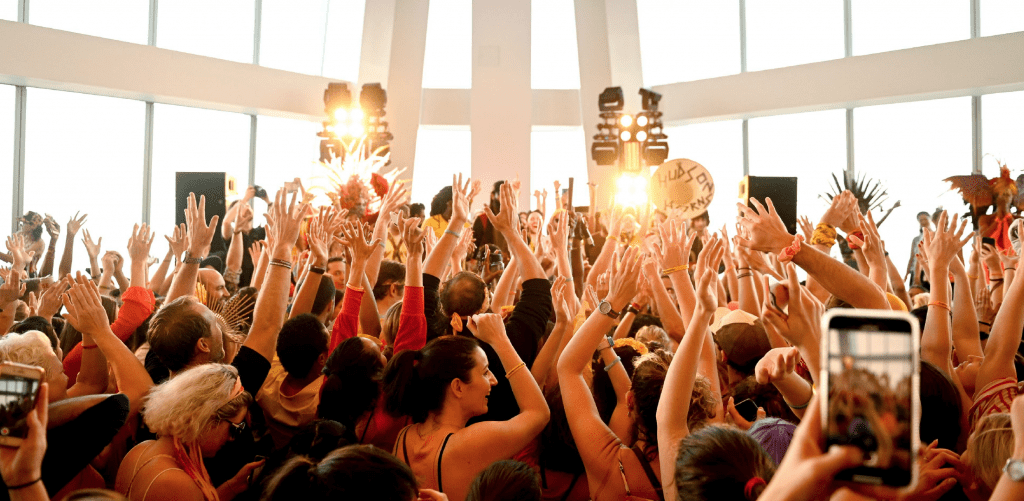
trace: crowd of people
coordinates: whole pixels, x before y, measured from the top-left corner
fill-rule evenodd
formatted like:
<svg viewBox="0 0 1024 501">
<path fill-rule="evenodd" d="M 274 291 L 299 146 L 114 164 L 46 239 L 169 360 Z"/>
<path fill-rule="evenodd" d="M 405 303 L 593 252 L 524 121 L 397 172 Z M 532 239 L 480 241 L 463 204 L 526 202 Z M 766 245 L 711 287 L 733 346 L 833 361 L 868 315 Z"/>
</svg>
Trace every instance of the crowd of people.
<svg viewBox="0 0 1024 501">
<path fill-rule="evenodd" d="M 55 260 L 61 228 L 52 218 L 29 212 L 5 245 L 0 304 L 0 361 L 40 367 L 44 376 L 20 446 L 0 446 L 0 474 L 10 500 L 210 500 L 361 499 L 398 500 L 743 500 L 896 499 L 910 501 L 1024 499 L 1024 396 L 1016 396 L 1023 372 L 1024 280 L 1014 280 L 1018 256 L 1012 247 L 984 243 L 952 214 L 921 218 L 922 232 L 905 275 L 892 262 L 870 213 L 863 215 L 850 191 L 834 197 L 816 224 L 804 218 L 800 234 L 790 234 L 769 200 L 740 204 L 713 233 L 710 216 L 614 207 L 573 208 L 557 184 L 549 213 L 546 192 L 536 191 L 537 211 L 520 211 L 521 189 L 517 180 L 495 182 L 486 201 L 483 186 L 459 175 L 427 204 L 410 204 L 404 184 L 392 184 L 372 217 L 337 206 L 312 208 L 305 193 L 283 188 L 270 198 L 252 187 L 220 217 L 206 217 L 207 201 L 189 197 L 184 223 L 166 234 L 167 254 L 155 261 L 155 228 L 137 224 L 123 255 L 87 233 L 87 218 L 78 214 L 65 225 L 63 255 Z M 851 401 L 877 401 L 879 413 L 851 417 L 863 429 L 893 428 L 897 405 L 857 379 L 835 396 L 836 381 L 822 382 L 825 311 L 846 309 L 911 312 L 920 324 L 920 384 L 903 388 L 920 394 L 919 424 L 901 428 L 900 444 L 919 434 L 916 457 L 898 456 L 891 440 L 872 447 L 832 443 L 828 411 Z M 869 452 L 875 462 L 914 465 L 909 487 L 851 481 L 842 473 L 864 465 Z M 91 267 L 73 271 L 72 258 L 80 231 Z M 849 263 L 833 254 L 837 241 L 854 252 Z M 265 225 L 254 227 L 254 212 L 266 208 Z M 1019 218 L 1002 230 L 1020 234 Z"/>
</svg>

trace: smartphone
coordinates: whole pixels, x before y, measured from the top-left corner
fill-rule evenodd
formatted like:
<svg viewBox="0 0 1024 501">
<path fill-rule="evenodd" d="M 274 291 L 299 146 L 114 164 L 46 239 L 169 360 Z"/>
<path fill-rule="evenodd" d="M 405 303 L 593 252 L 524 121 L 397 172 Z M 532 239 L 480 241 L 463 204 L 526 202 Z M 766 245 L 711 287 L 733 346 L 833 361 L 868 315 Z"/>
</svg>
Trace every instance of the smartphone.
<svg viewBox="0 0 1024 501">
<path fill-rule="evenodd" d="M 820 400 L 825 451 L 833 445 L 858 447 L 863 453 L 863 464 L 838 473 L 836 480 L 867 484 L 901 487 L 913 485 L 917 479 L 917 457 L 919 446 L 920 407 L 919 388 L 919 327 L 916 318 L 905 312 L 858 309 L 832 309 L 822 317 L 821 370 L 820 387 L 828 389 L 826 397 Z"/>
<path fill-rule="evenodd" d="M 1017 224 L 1011 224 L 1009 231 L 1009 238 L 1013 249 L 1016 255 L 1020 255 L 1021 249 L 1020 235 L 1018 233 Z"/>
<path fill-rule="evenodd" d="M 39 367 L 10 362 L 2 362 L 0 366 L 0 419 L 0 446 L 18 447 L 28 434 L 27 416 L 35 408 L 40 382 L 45 372 Z"/>
<path fill-rule="evenodd" d="M 995 246 L 995 239 L 990 237 L 982 237 L 981 241 L 983 245 L 988 244 L 994 246 Z"/>
<path fill-rule="evenodd" d="M 743 418 L 749 422 L 754 422 L 757 418 L 757 414 L 758 406 L 754 401 L 748 398 L 736 404 L 735 405 L 736 410 Z"/>
</svg>

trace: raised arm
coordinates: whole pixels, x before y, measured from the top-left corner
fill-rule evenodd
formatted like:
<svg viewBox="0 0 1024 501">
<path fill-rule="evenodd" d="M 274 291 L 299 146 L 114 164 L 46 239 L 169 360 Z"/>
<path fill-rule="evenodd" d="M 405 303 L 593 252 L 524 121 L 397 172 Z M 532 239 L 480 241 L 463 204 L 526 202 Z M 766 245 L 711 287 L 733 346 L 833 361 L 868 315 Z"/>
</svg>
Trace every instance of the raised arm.
<svg viewBox="0 0 1024 501">
<path fill-rule="evenodd" d="M 13 324 L 19 298 L 24 297 L 27 287 L 21 281 L 22 277 L 26 275 L 26 272 L 18 270 L 12 268 L 6 278 L 4 283 L 0 287 L 0 332 L 7 333 Z"/>
<path fill-rule="evenodd" d="M 179 297 L 190 295 L 194 293 L 198 275 L 200 262 L 208 255 L 220 216 L 213 216 L 207 225 L 205 212 L 206 208 L 205 195 L 201 196 L 197 204 L 194 193 L 190 193 L 185 212 L 188 245 L 182 263 L 172 282 L 166 297 L 166 302 L 170 302 Z"/>
<path fill-rule="evenodd" d="M 80 229 L 85 222 L 88 215 L 84 214 L 80 216 L 77 212 L 74 217 L 71 218 L 67 224 L 67 231 L 65 245 L 59 268 L 59 272 L 60 276 L 65 276 L 72 272 L 72 262 L 74 243 L 74 239 Z"/>
<path fill-rule="evenodd" d="M 1021 342 L 1022 332 L 1024 328 L 1024 280 L 1015 280 L 1011 285 L 994 320 L 988 341 L 985 347 L 984 358 L 979 369 L 975 387 L 977 392 L 993 381 L 1003 378 L 1011 378 L 1016 380 L 1016 373 L 1014 365 L 1014 357 Z M 1024 224 L 1020 218 L 1013 223 L 1017 226 L 1018 233 L 1024 229 Z"/>
<path fill-rule="evenodd" d="M 341 244 L 350 249 L 351 255 L 347 288 L 341 309 L 333 327 L 330 345 L 331 350 L 345 339 L 356 335 L 359 318 L 359 310 L 362 299 L 366 291 L 364 285 L 365 276 L 364 272 L 369 255 L 373 252 L 379 241 L 367 242 L 363 227 L 360 223 L 346 223 L 342 228 L 343 238 L 334 238 Z"/>
<path fill-rule="evenodd" d="M 244 240 L 246 240 L 241 236 L 243 231 L 236 228 L 243 227 L 253 219 L 253 213 L 251 208 L 246 204 L 236 204 L 236 207 L 241 205 L 237 213 L 235 220 L 235 228 L 232 233 L 233 237 L 230 242 L 226 259 L 224 276 L 226 284 L 231 292 L 235 292 L 241 286 L 238 282 L 242 272 L 244 253 L 246 252 Z"/>
<path fill-rule="evenodd" d="M 82 242 L 86 249 L 90 265 L 90 275 L 94 281 L 98 281 L 100 274 L 100 268 L 98 260 L 102 242 L 102 236 L 100 237 L 94 242 L 88 230 L 83 230 L 83 237 Z"/>
<path fill-rule="evenodd" d="M 800 359 L 799 349 L 795 347 L 779 347 L 771 349 L 758 362 L 755 368 L 755 377 L 758 384 L 773 384 L 782 396 L 784 401 L 798 418 L 802 418 L 813 395 L 812 385 L 796 373 L 796 366 Z"/>
<path fill-rule="evenodd" d="M 394 352 L 397 353 L 405 349 L 421 349 L 426 343 L 427 329 L 425 312 L 422 267 L 423 243 L 425 233 L 421 227 L 421 218 L 414 218 L 403 221 L 400 217 L 399 222 L 403 242 L 408 251 L 405 283 L 402 306 L 398 329 L 394 341 Z"/>
<path fill-rule="evenodd" d="M 531 252 L 525 241 L 520 237 L 518 225 L 517 203 L 513 189 L 510 183 L 503 183 L 500 188 L 500 209 L 499 214 L 495 215 L 488 205 L 485 209 L 488 218 L 505 238 L 511 254 L 516 258 L 521 269 L 520 274 L 523 281 L 540 278 L 547 279 L 539 260 Z"/>
<path fill-rule="evenodd" d="M 662 239 L 662 263 L 664 271 L 669 277 L 675 291 L 678 309 L 684 324 L 688 324 L 697 301 L 691 280 L 688 273 L 690 252 L 697 236 L 696 232 L 686 236 L 685 226 L 672 219 L 659 226 Z"/>
<path fill-rule="evenodd" d="M 950 269 L 955 281 L 955 287 L 953 292 L 952 313 L 952 342 L 959 359 L 966 360 L 971 356 L 982 357 L 983 353 L 979 336 L 979 320 L 974 302 L 974 297 L 971 293 L 971 280 L 959 258 L 954 258 L 950 264 Z"/>
<path fill-rule="evenodd" d="M 951 355 L 952 350 L 950 294 L 949 277 L 950 262 L 956 259 L 957 252 L 974 234 L 968 235 L 966 239 L 961 239 L 967 221 L 965 219 L 957 232 L 956 221 L 948 221 L 945 211 L 940 216 L 935 233 L 929 232 L 924 233 L 922 249 L 927 259 L 930 274 L 933 278 L 928 309 L 928 318 L 921 338 L 921 359 L 934 365 L 952 376 L 953 370 Z"/>
<path fill-rule="evenodd" d="M 717 307 L 717 300 L 716 296 L 718 277 L 716 273 L 710 269 L 705 269 L 699 278 L 697 289 L 699 299 L 682 341 L 679 345 L 666 374 L 661 398 L 657 407 L 658 438 L 660 457 L 662 487 L 666 501 L 672 501 L 676 498 L 675 471 L 678 442 L 689 434 L 687 422 L 691 397 L 697 374 L 697 366 L 706 336 L 707 327 Z"/>
<path fill-rule="evenodd" d="M 585 284 L 591 285 L 596 290 L 598 286 L 598 276 L 607 271 L 612 260 L 614 253 L 617 249 L 621 230 L 622 215 L 621 208 L 611 208 L 607 213 L 609 220 L 609 233 L 606 238 L 598 257 L 592 265 Z"/>
<path fill-rule="evenodd" d="M 322 207 L 317 217 L 312 220 L 307 233 L 308 243 L 311 253 L 308 263 L 308 272 L 292 304 L 289 318 L 294 318 L 301 314 L 311 312 L 314 301 L 327 264 L 327 256 L 330 239 L 325 224 L 330 216 L 327 208 Z M 233 240 L 232 245 L 236 244 Z"/>
<path fill-rule="evenodd" d="M 779 311 L 765 302 L 761 316 L 770 338 L 773 331 L 798 348 L 807 366 L 812 378 L 816 380 L 820 373 L 821 316 L 825 310 L 822 304 L 804 287 L 800 285 L 796 275 L 796 267 L 788 263 L 786 269 L 788 277 L 786 284 L 786 289 L 789 295 L 788 308 L 788 315 Z"/>
<path fill-rule="evenodd" d="M 305 203 L 296 204 L 296 193 L 287 201 L 286 192 L 282 189 L 277 192 L 275 202 L 268 213 L 268 234 L 274 232 L 274 247 L 266 252 L 270 255 L 270 264 L 266 279 L 256 301 L 253 316 L 253 324 L 243 345 L 255 351 L 268 360 L 272 360 L 275 354 L 277 338 L 284 321 L 290 286 L 291 270 L 291 248 L 299 233 L 304 218 L 310 207 Z"/>
<path fill-rule="evenodd" d="M 472 316 L 468 326 L 474 336 L 490 345 L 497 354 L 503 367 L 508 367 L 506 374 L 520 411 L 518 415 L 506 421 L 486 421 L 474 424 L 456 434 L 464 448 L 465 454 L 474 458 L 480 464 L 488 464 L 496 460 L 511 457 L 520 451 L 536 438 L 545 427 L 550 417 L 550 412 L 541 390 L 529 371 L 521 367 L 523 362 L 505 333 L 505 327 L 499 314 L 480 314 Z"/>
<path fill-rule="evenodd" d="M 519 271 L 518 260 L 512 256 L 507 267 L 503 271 L 494 290 L 493 297 L 491 304 L 491 312 L 501 314 L 501 308 L 510 303 L 509 296 L 513 290 L 519 276 Z M 488 266 L 488 262 L 483 265 Z"/>
<path fill-rule="evenodd" d="M 453 177 L 452 216 L 447 229 L 429 253 L 423 265 L 423 273 L 440 279 L 444 272 L 446 263 L 453 251 L 461 234 L 463 228 L 469 217 L 469 191 L 470 179 L 463 183 L 462 174 Z"/>
<path fill-rule="evenodd" d="M 863 239 L 853 234 L 849 236 L 850 242 L 858 245 L 869 268 L 868 275 L 869 279 L 884 292 L 888 289 L 888 270 L 884 253 L 883 244 L 872 215 L 869 211 L 866 219 L 863 215 L 858 215 L 860 222 L 860 229 Z"/>
<path fill-rule="evenodd" d="M 151 247 L 155 234 L 149 231 L 149 226 L 145 224 L 140 225 L 135 225 L 132 236 L 129 241 L 128 246 L 128 253 L 131 260 L 130 269 L 130 282 L 131 286 L 146 288 L 148 287 L 148 260 Z"/>
<path fill-rule="evenodd" d="M 52 275 L 55 257 L 55 252 L 57 240 L 60 235 L 60 227 L 52 217 L 48 216 L 43 221 L 47 232 L 50 238 L 45 257 L 39 275 L 43 277 Z"/>
<path fill-rule="evenodd" d="M 386 247 L 385 243 L 388 233 L 388 227 L 390 223 L 390 215 L 406 202 L 408 192 L 403 183 L 395 182 L 384 196 L 371 238 L 380 242 L 368 259 L 366 265 L 367 278 L 370 284 L 376 284 L 381 262 Z"/>
<path fill-rule="evenodd" d="M 91 346 L 104 355 L 113 372 L 118 390 L 130 399 L 130 417 L 142 408 L 143 398 L 153 385 L 152 380 L 142 364 L 119 338 L 112 331 L 102 304 L 97 286 L 89 280 L 81 279 L 63 298 L 68 311 L 67 320 L 85 336 L 88 332 L 95 343 Z M 102 368 L 106 373 L 106 363 Z"/>
</svg>

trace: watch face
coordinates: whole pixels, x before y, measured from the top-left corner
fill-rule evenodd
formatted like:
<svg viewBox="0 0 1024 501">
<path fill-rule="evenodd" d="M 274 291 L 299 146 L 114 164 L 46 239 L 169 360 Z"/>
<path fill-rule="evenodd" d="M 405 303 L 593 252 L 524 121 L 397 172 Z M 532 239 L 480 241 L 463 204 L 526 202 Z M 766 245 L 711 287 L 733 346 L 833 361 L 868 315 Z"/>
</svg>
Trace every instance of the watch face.
<svg viewBox="0 0 1024 501">
<path fill-rule="evenodd" d="M 599 303 L 599 307 L 598 308 L 600 313 L 604 314 L 608 314 L 611 310 L 611 306 L 609 302 L 605 301 L 603 301 Z"/>
<path fill-rule="evenodd" d="M 1017 460 L 1010 459 L 1006 466 L 1006 471 L 1011 480 L 1018 482 L 1024 479 L 1024 462 Z"/>
</svg>

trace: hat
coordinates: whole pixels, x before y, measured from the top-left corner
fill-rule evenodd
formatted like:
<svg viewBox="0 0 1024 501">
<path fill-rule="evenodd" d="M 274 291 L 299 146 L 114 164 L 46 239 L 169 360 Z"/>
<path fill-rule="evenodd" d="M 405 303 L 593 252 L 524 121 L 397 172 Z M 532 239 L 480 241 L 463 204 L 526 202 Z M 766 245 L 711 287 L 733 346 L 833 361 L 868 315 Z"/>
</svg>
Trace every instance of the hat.
<svg viewBox="0 0 1024 501">
<path fill-rule="evenodd" d="M 758 317 L 741 310 L 728 311 L 720 316 L 716 310 L 715 321 L 711 327 L 716 343 L 725 354 L 728 362 L 741 372 L 749 374 L 753 372 L 757 362 L 771 349 L 764 326 Z"/>
<path fill-rule="evenodd" d="M 777 466 L 781 462 L 787 450 L 795 432 L 796 425 L 776 417 L 768 417 L 755 421 L 747 433 L 758 442 L 762 447 L 774 460 Z"/>
</svg>

